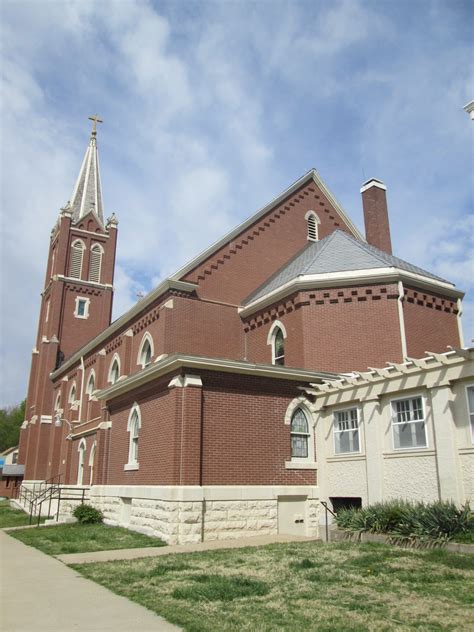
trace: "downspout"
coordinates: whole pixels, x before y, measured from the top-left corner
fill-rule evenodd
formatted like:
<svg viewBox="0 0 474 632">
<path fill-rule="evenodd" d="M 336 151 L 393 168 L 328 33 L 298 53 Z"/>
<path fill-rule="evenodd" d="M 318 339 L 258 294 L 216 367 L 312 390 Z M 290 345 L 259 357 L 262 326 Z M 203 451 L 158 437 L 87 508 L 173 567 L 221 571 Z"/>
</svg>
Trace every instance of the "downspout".
<svg viewBox="0 0 474 632">
<path fill-rule="evenodd" d="M 463 313 L 462 305 L 462 301 L 459 297 L 457 300 L 457 310 L 458 308 L 457 319 L 458 332 L 459 338 L 460 348 L 464 348 L 464 344 L 462 326 L 461 318 Z"/>
<path fill-rule="evenodd" d="M 81 379 L 81 393 L 79 407 L 79 413 L 78 418 L 79 423 L 82 419 L 82 405 L 83 403 L 84 385 L 85 372 L 84 359 L 82 355 L 80 360 L 82 376 Z"/>
<path fill-rule="evenodd" d="M 405 361 L 408 357 L 407 348 L 405 326 L 403 309 L 404 289 L 402 281 L 398 281 L 398 293 L 399 293 L 397 301 L 400 329 L 401 343 L 403 360 Z"/>
</svg>

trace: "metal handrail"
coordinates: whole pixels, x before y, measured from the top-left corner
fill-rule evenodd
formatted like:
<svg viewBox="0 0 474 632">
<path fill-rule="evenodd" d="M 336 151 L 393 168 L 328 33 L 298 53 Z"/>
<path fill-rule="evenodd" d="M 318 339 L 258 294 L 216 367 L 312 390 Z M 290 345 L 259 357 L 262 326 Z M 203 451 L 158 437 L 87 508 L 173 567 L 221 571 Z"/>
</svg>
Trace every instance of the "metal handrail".
<svg viewBox="0 0 474 632">
<path fill-rule="evenodd" d="M 51 501 L 54 499 L 58 500 L 56 511 L 56 522 L 59 522 L 60 506 L 61 500 L 72 500 L 76 501 L 80 500 L 81 504 L 84 504 L 86 488 L 82 488 L 80 497 L 76 495 L 72 496 L 62 496 L 62 491 L 73 490 L 77 491 L 77 487 L 69 486 L 71 487 L 61 487 L 59 484 L 56 488 L 51 488 L 51 492 L 49 496 L 44 498 L 39 501 L 39 508 L 37 520 L 37 526 L 39 526 L 41 518 L 42 508 L 43 502 L 49 500 L 48 516 L 50 516 Z M 55 493 L 59 494 L 55 498 Z"/>
<path fill-rule="evenodd" d="M 330 541 L 329 540 L 328 516 L 328 512 L 332 514 L 335 518 L 338 515 L 332 510 L 328 507 L 328 503 L 325 501 L 320 501 L 323 506 L 325 509 L 325 526 L 326 542 Z"/>
</svg>

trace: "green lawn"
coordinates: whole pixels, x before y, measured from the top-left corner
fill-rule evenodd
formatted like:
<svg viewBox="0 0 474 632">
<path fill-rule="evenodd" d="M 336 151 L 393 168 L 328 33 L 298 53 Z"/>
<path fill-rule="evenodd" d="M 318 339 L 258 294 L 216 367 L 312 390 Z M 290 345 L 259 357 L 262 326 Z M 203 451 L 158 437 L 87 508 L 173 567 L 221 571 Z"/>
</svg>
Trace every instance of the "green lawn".
<svg viewBox="0 0 474 632">
<path fill-rule="evenodd" d="M 254 548 L 222 550 L 164 556 L 126 561 L 74 565 L 75 569 L 85 576 L 143 605 L 190 632 L 227 631 L 297 631 L 312 630 L 320 632 L 355 631 L 451 630 L 456 631 L 469 629 L 474 601 L 474 556 L 450 553 L 442 550 L 408 550 L 385 545 L 338 543 L 327 545 L 311 541 Z"/>
<path fill-rule="evenodd" d="M 0 501 L 0 528 L 14 527 L 19 526 L 25 526 L 29 524 L 29 515 L 21 510 L 12 509 L 8 501 L 2 500 L 4 501 Z M 41 518 L 41 522 L 44 522 L 45 518 Z M 34 524 L 38 521 L 34 519 L 33 522 Z"/>
<path fill-rule="evenodd" d="M 47 554 L 54 555 L 132 548 L 161 546 L 165 544 L 162 540 L 131 531 L 118 527 L 111 527 L 101 524 L 86 525 L 75 523 L 32 529 L 27 529 L 13 532 L 9 534 L 26 544 L 37 548 Z"/>
</svg>

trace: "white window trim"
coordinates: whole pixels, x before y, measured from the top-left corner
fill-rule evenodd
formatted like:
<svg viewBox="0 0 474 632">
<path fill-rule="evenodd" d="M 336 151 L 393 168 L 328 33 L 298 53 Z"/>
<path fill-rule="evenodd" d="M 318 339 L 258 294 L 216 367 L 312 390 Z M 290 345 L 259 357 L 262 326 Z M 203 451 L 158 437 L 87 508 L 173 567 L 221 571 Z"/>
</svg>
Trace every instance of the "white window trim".
<svg viewBox="0 0 474 632">
<path fill-rule="evenodd" d="M 470 388 L 474 389 L 474 383 L 469 383 L 465 385 L 465 393 L 467 410 L 468 420 L 468 425 L 470 433 L 471 439 L 471 443 L 474 444 L 474 423 L 471 422 L 471 415 L 474 416 L 474 409 L 472 412 L 470 409 L 468 390 Z"/>
<path fill-rule="evenodd" d="M 286 329 L 281 321 L 277 320 L 273 322 L 273 323 L 269 331 L 267 338 L 267 345 L 271 346 L 272 361 L 272 365 L 275 365 L 275 340 L 277 329 L 280 329 L 282 332 L 284 340 L 288 339 L 287 338 L 287 334 Z M 283 357 L 285 360 L 286 350 L 286 344 L 285 346 L 285 353 Z"/>
<path fill-rule="evenodd" d="M 429 439 L 426 400 L 426 396 L 420 393 L 416 393 L 397 398 L 391 399 L 389 403 L 391 432 L 392 438 L 392 447 L 393 451 L 398 452 L 421 451 L 425 451 L 429 449 Z M 395 447 L 395 441 L 394 426 L 398 425 L 402 425 L 405 423 L 419 423 L 424 421 L 424 426 L 426 445 L 424 446 L 417 446 L 409 448 L 405 447 L 401 447 L 399 448 Z M 414 421 L 404 422 L 394 422 L 394 408 L 393 404 L 400 401 L 416 399 L 421 398 L 423 413 L 423 419 Z"/>
<path fill-rule="evenodd" d="M 362 411 L 360 406 L 345 406 L 341 408 L 334 408 L 332 411 L 332 423 L 333 445 L 333 451 L 334 457 L 341 458 L 349 457 L 352 455 L 358 455 L 362 454 Z M 359 442 L 359 449 L 355 451 L 341 452 L 336 452 L 336 434 L 339 434 L 343 431 L 336 430 L 336 414 L 342 412 L 349 411 L 351 410 L 356 410 L 357 416 L 357 426 Z"/>
<path fill-rule="evenodd" d="M 147 330 L 143 336 L 139 347 L 139 351 L 137 357 L 137 364 L 143 368 L 150 365 L 152 363 L 154 355 L 154 348 L 153 339 L 150 333 Z M 150 364 L 145 364 L 142 360 L 143 349 L 145 345 L 146 341 L 148 341 L 150 345 L 151 351 Z"/>
<path fill-rule="evenodd" d="M 285 462 L 285 469 L 317 469 L 317 463 L 315 460 L 315 444 L 314 419 L 312 407 L 310 403 L 307 399 L 302 396 L 291 401 L 286 411 L 284 423 L 290 426 L 290 455 L 291 453 L 291 420 L 294 413 L 298 408 L 302 410 L 306 417 L 308 424 L 308 457 L 290 457 L 291 460 Z"/>
<path fill-rule="evenodd" d="M 89 318 L 89 314 L 90 298 L 86 298 L 81 296 L 77 296 L 75 300 L 75 306 L 74 315 L 76 318 L 83 319 L 87 319 Z M 84 314 L 82 315 L 79 314 L 79 304 L 81 301 L 85 302 Z"/>
<path fill-rule="evenodd" d="M 127 425 L 127 430 L 129 434 L 128 458 L 128 462 L 124 466 L 124 470 L 128 471 L 133 470 L 139 470 L 139 461 L 135 460 L 131 462 L 132 448 L 132 426 L 131 426 L 134 413 L 137 413 L 138 421 L 138 431 L 140 431 L 141 427 L 141 413 L 139 405 L 135 402 L 132 407 L 129 414 Z M 139 441 L 140 432 L 138 432 L 138 441 Z M 138 453 L 138 446 L 137 448 L 137 455 Z"/>
<path fill-rule="evenodd" d="M 71 278 L 80 279 L 82 275 L 84 260 L 84 254 L 86 250 L 85 243 L 80 239 L 75 239 L 71 246 L 70 263 L 69 270 L 69 274 Z M 76 247 L 77 243 L 81 245 L 81 259 L 80 263 L 79 272 L 77 276 L 73 276 L 72 272 L 73 272 L 72 268 L 73 258 L 73 251 L 78 250 Z"/>
<path fill-rule="evenodd" d="M 59 392 L 56 397 L 54 407 L 54 411 L 57 412 L 61 410 L 60 408 L 61 400 L 61 395 Z"/>
<path fill-rule="evenodd" d="M 116 353 L 115 353 L 110 364 L 108 375 L 108 382 L 111 384 L 115 383 L 120 379 L 121 375 L 121 367 L 120 356 Z M 112 380 L 112 371 L 113 367 L 116 362 L 118 366 L 118 377 L 116 381 L 114 383 Z"/>
<path fill-rule="evenodd" d="M 82 439 L 79 444 L 78 449 L 79 456 L 78 458 L 77 481 L 77 485 L 83 485 L 83 479 L 85 463 L 85 456 L 87 448 L 86 440 Z"/>
<path fill-rule="evenodd" d="M 77 390 L 76 383 L 75 380 L 71 386 L 68 397 L 68 402 L 71 406 L 74 405 L 77 400 Z M 74 392 L 74 396 L 73 398 L 73 394 Z"/>
<path fill-rule="evenodd" d="M 305 215 L 305 219 L 307 223 L 307 240 L 315 242 L 315 241 L 319 241 L 319 227 L 321 222 L 318 216 L 315 211 L 309 210 Z M 309 232 L 309 219 L 314 217 L 315 225 L 315 237 L 310 237 Z"/>
<path fill-rule="evenodd" d="M 90 473 L 89 476 L 89 484 L 92 485 L 94 469 L 94 464 L 95 456 L 97 445 L 97 441 L 94 441 L 93 445 L 92 445 L 89 457 L 89 461 L 88 461 Z"/>
</svg>

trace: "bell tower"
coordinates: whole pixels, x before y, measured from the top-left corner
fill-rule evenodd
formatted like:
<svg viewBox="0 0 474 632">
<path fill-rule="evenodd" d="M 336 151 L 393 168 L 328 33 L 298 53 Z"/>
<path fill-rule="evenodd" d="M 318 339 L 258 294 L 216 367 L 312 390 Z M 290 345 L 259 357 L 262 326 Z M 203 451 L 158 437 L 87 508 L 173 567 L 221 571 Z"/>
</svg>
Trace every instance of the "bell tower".
<svg viewBox="0 0 474 632">
<path fill-rule="evenodd" d="M 19 463 L 26 463 L 25 480 L 45 480 L 47 472 L 47 458 L 54 403 L 52 385 L 49 375 L 66 359 L 109 325 L 111 321 L 114 271 L 118 222 L 114 214 L 104 221 L 97 141 L 97 123 L 103 122 L 96 116 L 89 117 L 93 122 L 92 131 L 71 199 L 61 210 L 51 233 L 45 279 L 42 293 L 36 346 L 33 350 L 24 423 L 20 439 Z"/>
</svg>

